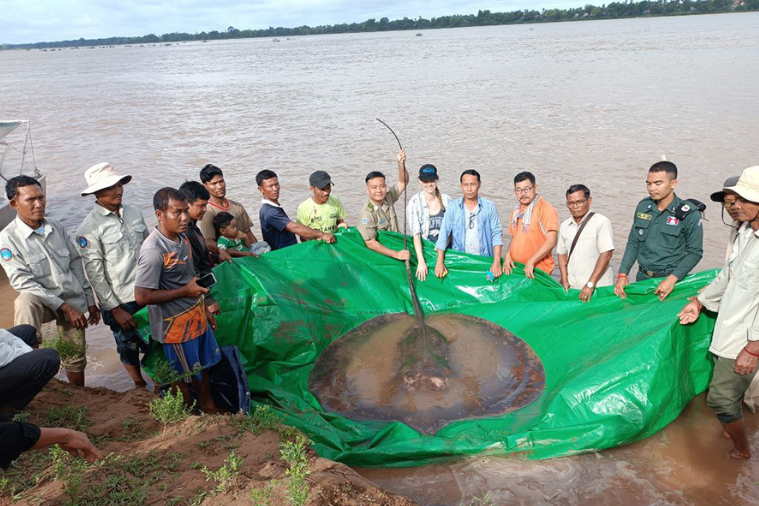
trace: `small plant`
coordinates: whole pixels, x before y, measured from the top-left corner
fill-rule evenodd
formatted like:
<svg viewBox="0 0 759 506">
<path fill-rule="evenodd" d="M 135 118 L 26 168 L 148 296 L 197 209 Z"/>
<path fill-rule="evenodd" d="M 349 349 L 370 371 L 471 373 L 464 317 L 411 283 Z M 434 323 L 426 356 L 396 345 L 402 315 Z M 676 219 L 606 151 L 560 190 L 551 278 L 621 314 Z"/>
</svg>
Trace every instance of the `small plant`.
<svg viewBox="0 0 759 506">
<path fill-rule="evenodd" d="M 44 421 L 44 426 L 53 427 L 62 427 L 71 428 L 80 431 L 84 431 L 88 425 L 88 421 L 86 417 L 87 407 L 76 408 L 72 406 L 62 406 L 50 408 Z"/>
<path fill-rule="evenodd" d="M 470 501 L 469 506 L 493 506 L 491 498 L 491 492 L 487 491 L 480 497 L 474 496 Z M 468 506 L 462 501 L 459 506 Z"/>
<path fill-rule="evenodd" d="M 215 492 L 221 493 L 225 493 L 239 474 L 243 463 L 243 458 L 236 455 L 233 450 L 225 461 L 224 465 L 214 472 L 204 466 L 201 471 L 206 477 L 206 481 L 215 481 L 217 485 L 214 489 Z"/>
<path fill-rule="evenodd" d="M 271 430 L 278 430 L 283 421 L 283 417 L 272 411 L 270 406 L 266 405 L 260 405 L 256 407 L 254 414 L 253 419 L 256 424 L 262 431 Z"/>
<path fill-rule="evenodd" d="M 149 407 L 150 414 L 153 418 L 164 426 L 172 423 L 184 421 L 190 414 L 190 410 L 195 406 L 195 402 L 189 410 L 185 404 L 181 392 L 174 393 L 170 390 L 166 390 L 163 398 L 158 398 L 151 401 Z"/>
<path fill-rule="evenodd" d="M 274 486 L 278 483 L 274 479 L 267 487 L 259 489 L 255 488 L 251 490 L 251 496 L 254 506 L 271 506 L 272 495 Z"/>
<path fill-rule="evenodd" d="M 64 363 L 85 355 L 87 349 L 87 345 L 65 340 L 57 333 L 51 338 L 46 338 L 42 343 L 40 347 L 54 349 L 60 357 L 62 363 Z M 81 339 L 82 343 L 85 340 Z"/>
<path fill-rule="evenodd" d="M 192 369 L 192 371 L 182 374 L 177 371 L 166 361 L 162 359 L 156 366 L 154 370 L 153 376 L 157 384 L 161 386 L 167 386 L 184 380 L 201 373 L 203 369 L 200 365 L 198 365 Z"/>
<path fill-rule="evenodd" d="M 12 420 L 14 422 L 28 422 L 30 417 L 30 413 L 28 412 L 22 412 L 15 414 Z"/>
<path fill-rule="evenodd" d="M 287 496 L 293 506 L 304 506 L 308 499 L 309 490 L 306 479 L 309 474 L 306 447 L 309 441 L 303 434 L 299 434 L 295 437 L 295 441 L 285 441 L 280 444 L 280 452 L 283 460 L 287 462 L 289 467 L 286 471 L 286 482 L 288 491 Z"/>
</svg>

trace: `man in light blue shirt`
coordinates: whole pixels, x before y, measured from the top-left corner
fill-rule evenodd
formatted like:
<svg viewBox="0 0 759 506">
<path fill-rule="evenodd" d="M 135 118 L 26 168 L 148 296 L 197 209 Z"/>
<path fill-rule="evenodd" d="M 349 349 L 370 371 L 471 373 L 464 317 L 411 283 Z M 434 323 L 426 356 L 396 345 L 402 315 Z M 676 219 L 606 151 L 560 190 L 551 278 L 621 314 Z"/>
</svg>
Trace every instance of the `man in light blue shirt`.
<svg viewBox="0 0 759 506">
<path fill-rule="evenodd" d="M 503 241 L 502 236 L 502 227 L 495 205 L 489 200 L 479 197 L 481 182 L 480 174 L 475 170 L 467 170 L 462 173 L 460 180 L 463 196 L 453 202 L 447 207 L 436 245 L 437 253 L 437 261 L 435 269 L 435 275 L 440 278 L 445 276 L 447 270 L 444 264 L 445 252 L 449 239 L 452 238 L 452 249 L 482 256 L 493 257 L 493 263 L 491 268 L 494 278 L 502 275 L 502 262 L 501 258 Z"/>
</svg>

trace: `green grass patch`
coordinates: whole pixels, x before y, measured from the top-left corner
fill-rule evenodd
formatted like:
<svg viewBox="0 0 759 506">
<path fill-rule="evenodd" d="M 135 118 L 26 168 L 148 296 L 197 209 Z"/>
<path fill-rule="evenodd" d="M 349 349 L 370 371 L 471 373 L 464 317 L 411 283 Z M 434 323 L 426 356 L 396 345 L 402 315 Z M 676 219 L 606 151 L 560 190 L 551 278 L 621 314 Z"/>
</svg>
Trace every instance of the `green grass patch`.
<svg viewBox="0 0 759 506">
<path fill-rule="evenodd" d="M 309 488 L 306 479 L 309 474 L 306 450 L 309 441 L 303 434 L 299 434 L 295 437 L 295 441 L 284 441 L 280 443 L 280 452 L 283 460 L 287 461 L 288 467 L 285 480 L 287 488 L 287 497 L 293 506 L 304 506 L 308 500 Z"/>
<path fill-rule="evenodd" d="M 153 418 L 164 426 L 169 424 L 183 421 L 188 418 L 191 412 L 185 404 L 181 392 L 172 393 L 172 390 L 167 390 L 162 398 L 157 398 L 150 402 L 149 408 L 150 414 Z"/>
<path fill-rule="evenodd" d="M 214 481 L 216 485 L 213 490 L 216 493 L 220 493 L 224 494 L 234 482 L 238 476 L 242 467 L 243 462 L 243 458 L 236 455 L 233 450 L 225 461 L 224 465 L 215 471 L 213 471 L 204 466 L 201 471 L 206 477 L 206 481 Z"/>
</svg>

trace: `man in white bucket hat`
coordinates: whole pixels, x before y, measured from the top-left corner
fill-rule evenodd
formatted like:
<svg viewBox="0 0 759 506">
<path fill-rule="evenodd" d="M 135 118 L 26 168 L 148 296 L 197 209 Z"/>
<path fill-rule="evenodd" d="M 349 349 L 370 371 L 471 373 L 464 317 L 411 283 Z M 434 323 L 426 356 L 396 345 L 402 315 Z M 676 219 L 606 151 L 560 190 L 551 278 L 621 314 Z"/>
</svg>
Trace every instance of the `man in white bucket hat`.
<svg viewBox="0 0 759 506">
<path fill-rule="evenodd" d="M 136 331 L 136 323 L 132 317 L 142 307 L 134 301 L 135 280 L 140 248 L 149 231 L 138 208 L 122 204 L 125 183 L 131 182 L 132 176 L 118 174 L 110 163 L 104 162 L 92 166 L 84 173 L 88 187 L 80 193 L 84 196 L 95 195 L 95 205 L 77 230 L 76 242 L 83 260 L 86 273 L 97 296 L 104 322 L 113 332 L 121 362 L 137 387 L 145 387 L 146 383 L 141 374 L 139 353 L 146 351 L 147 346 Z"/>
<path fill-rule="evenodd" d="M 734 218 L 742 223 L 738 231 L 733 248 L 722 270 L 698 297 L 690 301 L 679 314 L 681 324 L 687 324 L 696 321 L 703 309 L 718 313 L 710 350 L 715 357 L 714 372 L 709 388 L 707 402 L 723 425 L 724 430 L 735 446 L 728 455 L 735 459 L 747 459 L 751 457 L 742 411 L 741 401 L 747 388 L 756 374 L 759 357 L 759 165 L 745 169 L 735 185 L 723 188 L 726 195 L 736 197 L 733 206 Z"/>
</svg>

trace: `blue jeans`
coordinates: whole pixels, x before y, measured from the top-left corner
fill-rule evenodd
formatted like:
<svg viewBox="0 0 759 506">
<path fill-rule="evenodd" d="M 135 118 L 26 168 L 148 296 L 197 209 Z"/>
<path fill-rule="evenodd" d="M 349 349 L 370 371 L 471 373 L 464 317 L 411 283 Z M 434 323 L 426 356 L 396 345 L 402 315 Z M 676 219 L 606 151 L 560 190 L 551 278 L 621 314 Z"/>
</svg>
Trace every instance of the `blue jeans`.
<svg viewBox="0 0 759 506">
<path fill-rule="evenodd" d="M 116 343 L 121 362 L 126 365 L 138 366 L 140 362 L 139 356 L 140 352 L 146 353 L 148 349 L 147 345 L 141 338 L 135 329 L 122 329 L 113 316 L 111 310 L 106 311 L 101 308 L 101 312 L 104 323 L 109 326 L 113 333 Z M 133 315 L 143 307 L 135 302 L 129 302 L 118 306 L 122 309 Z"/>
</svg>

